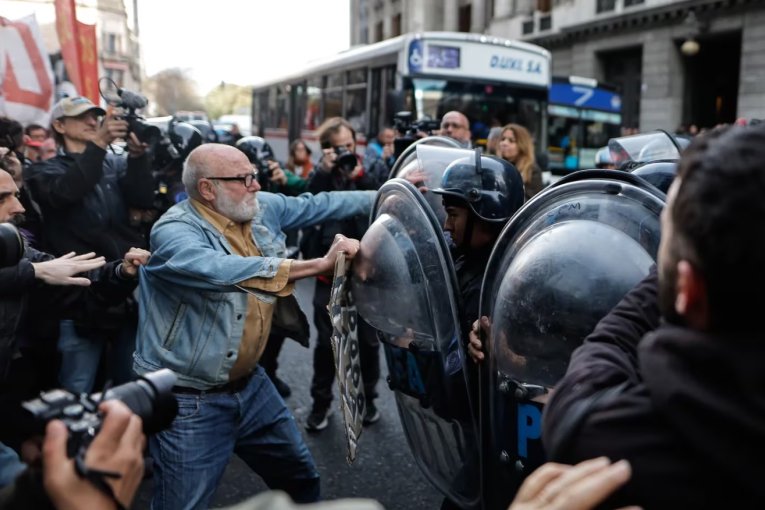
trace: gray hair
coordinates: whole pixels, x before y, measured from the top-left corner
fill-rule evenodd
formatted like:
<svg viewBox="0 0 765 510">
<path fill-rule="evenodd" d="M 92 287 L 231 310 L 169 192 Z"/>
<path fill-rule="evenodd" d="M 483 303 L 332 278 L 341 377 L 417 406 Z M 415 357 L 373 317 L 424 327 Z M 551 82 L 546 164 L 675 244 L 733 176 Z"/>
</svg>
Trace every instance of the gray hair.
<svg viewBox="0 0 765 510">
<path fill-rule="evenodd" d="M 196 199 L 200 199 L 201 197 L 197 187 L 198 181 L 205 176 L 203 168 L 201 164 L 194 159 L 200 159 L 198 158 L 187 157 L 186 161 L 184 162 L 182 174 L 182 181 L 189 197 Z"/>
</svg>

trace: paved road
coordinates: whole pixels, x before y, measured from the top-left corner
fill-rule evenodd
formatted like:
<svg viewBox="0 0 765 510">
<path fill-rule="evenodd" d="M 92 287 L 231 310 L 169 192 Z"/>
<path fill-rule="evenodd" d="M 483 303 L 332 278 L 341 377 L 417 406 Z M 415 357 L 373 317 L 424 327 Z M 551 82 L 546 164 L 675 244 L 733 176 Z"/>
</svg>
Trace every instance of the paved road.
<svg viewBox="0 0 765 510">
<path fill-rule="evenodd" d="M 358 458 L 350 467 L 345 460 L 346 450 L 342 420 L 337 410 L 333 415 L 328 428 L 316 435 L 304 432 L 303 425 L 311 404 L 309 389 L 312 372 L 312 350 L 306 349 L 288 339 L 281 354 L 279 374 L 293 389 L 293 395 L 287 402 L 297 418 L 322 477 L 322 494 L 325 499 L 348 497 L 366 497 L 376 499 L 388 509 L 439 509 L 442 497 L 425 479 L 416 466 L 404 438 L 392 394 L 384 383 L 387 369 L 382 358 L 382 376 L 378 406 L 383 416 L 379 422 L 365 429 L 360 439 Z M 237 503 L 266 488 L 263 482 L 237 457 L 229 465 L 213 502 L 214 508 Z M 297 298 L 311 321 L 312 317 L 311 299 L 313 291 L 313 281 L 303 281 L 297 285 Z M 144 482 L 134 508 L 148 508 L 151 491 L 151 482 Z"/>
</svg>

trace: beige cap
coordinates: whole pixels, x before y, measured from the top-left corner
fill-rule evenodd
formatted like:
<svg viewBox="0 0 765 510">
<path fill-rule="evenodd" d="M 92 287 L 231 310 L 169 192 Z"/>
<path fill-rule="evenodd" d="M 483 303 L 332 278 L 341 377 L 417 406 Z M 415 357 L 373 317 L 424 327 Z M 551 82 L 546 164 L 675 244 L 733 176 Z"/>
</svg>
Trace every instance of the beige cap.
<svg viewBox="0 0 765 510">
<path fill-rule="evenodd" d="M 65 117 L 75 117 L 92 110 L 95 110 L 98 115 L 105 115 L 106 111 L 94 104 L 87 97 L 78 96 L 74 97 L 67 97 L 62 99 L 53 106 L 51 113 L 51 120 L 56 120 Z"/>
</svg>

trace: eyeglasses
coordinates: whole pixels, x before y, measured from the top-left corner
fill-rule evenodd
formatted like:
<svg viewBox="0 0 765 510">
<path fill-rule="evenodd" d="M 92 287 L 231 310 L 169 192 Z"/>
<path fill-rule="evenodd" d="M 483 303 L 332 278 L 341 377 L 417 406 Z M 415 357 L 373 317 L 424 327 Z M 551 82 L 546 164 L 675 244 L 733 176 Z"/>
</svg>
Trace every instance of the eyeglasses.
<svg viewBox="0 0 765 510">
<path fill-rule="evenodd" d="M 441 124 L 441 128 L 444 129 L 454 128 L 455 129 L 467 129 L 463 125 L 455 123 L 446 122 Z"/>
<path fill-rule="evenodd" d="M 242 182 L 244 186 L 248 188 L 252 186 L 253 182 L 257 180 L 258 176 L 258 171 L 253 169 L 253 172 L 244 176 L 234 177 L 214 177 L 216 176 L 204 177 L 209 180 L 232 181 L 238 181 Z"/>
</svg>

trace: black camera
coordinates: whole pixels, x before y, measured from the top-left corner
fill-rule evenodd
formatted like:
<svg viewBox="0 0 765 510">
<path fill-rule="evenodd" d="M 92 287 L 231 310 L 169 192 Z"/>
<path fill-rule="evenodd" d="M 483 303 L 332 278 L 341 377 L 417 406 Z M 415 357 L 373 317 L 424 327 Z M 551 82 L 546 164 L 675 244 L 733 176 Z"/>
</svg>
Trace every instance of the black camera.
<svg viewBox="0 0 765 510">
<path fill-rule="evenodd" d="M 12 223 L 0 223 L 0 268 L 11 267 L 17 265 L 23 257 L 25 250 L 24 242 L 18 229 Z"/>
<path fill-rule="evenodd" d="M 116 399 L 122 401 L 134 413 L 142 419 L 144 433 L 150 435 L 169 427 L 177 414 L 177 402 L 171 391 L 178 377 L 169 369 L 162 369 L 140 377 L 137 381 L 131 382 L 109 389 L 103 394 L 97 393 L 90 396 L 83 394 L 77 396 L 65 390 L 57 389 L 42 393 L 39 398 L 25 402 L 21 405 L 40 421 L 45 423 L 54 419 L 60 419 L 66 424 L 69 434 L 67 449 L 69 457 L 73 457 L 86 449 L 98 433 L 102 424 L 102 416 L 98 409 L 99 403 L 104 400 Z"/>
<path fill-rule="evenodd" d="M 144 96 L 138 93 L 122 88 L 119 88 L 113 80 L 102 77 L 100 81 L 106 80 L 110 85 L 108 93 L 103 91 L 99 83 L 99 88 L 101 95 L 108 104 L 117 107 L 122 108 L 128 112 L 122 118 L 127 121 L 129 126 L 128 133 L 134 132 L 139 141 L 153 147 L 160 141 L 162 134 L 159 128 L 144 122 L 144 118 L 137 114 L 136 110 L 144 108 L 148 105 L 148 99 Z"/>
<path fill-rule="evenodd" d="M 399 157 L 407 147 L 416 141 L 418 132 L 423 132 L 429 135 L 440 129 L 440 121 L 424 118 L 416 121 L 412 121 L 412 113 L 408 111 L 402 111 L 394 114 L 394 127 L 398 135 L 394 141 L 394 154 L 395 158 Z"/>
<path fill-rule="evenodd" d="M 334 164 L 337 169 L 346 174 L 350 174 L 358 164 L 358 160 L 355 155 L 345 147 L 341 146 L 333 147 L 337 157 Z"/>
</svg>

